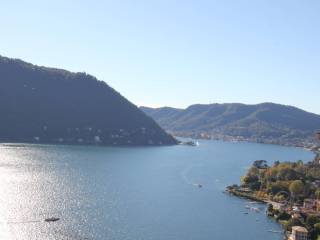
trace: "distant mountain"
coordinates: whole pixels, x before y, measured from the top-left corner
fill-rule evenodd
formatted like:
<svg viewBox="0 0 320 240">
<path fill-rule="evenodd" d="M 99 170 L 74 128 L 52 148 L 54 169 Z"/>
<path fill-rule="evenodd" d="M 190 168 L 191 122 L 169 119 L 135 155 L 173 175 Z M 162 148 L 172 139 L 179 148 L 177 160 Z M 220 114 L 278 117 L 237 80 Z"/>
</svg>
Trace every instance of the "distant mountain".
<svg viewBox="0 0 320 240">
<path fill-rule="evenodd" d="M 183 136 L 203 138 L 225 139 L 228 140 L 242 140 L 291 145 L 300 145 L 304 146 L 313 143 L 314 135 L 317 130 L 320 129 L 320 116 L 315 114 L 304 111 L 295 107 L 282 105 L 271 103 L 265 103 L 254 105 L 248 105 L 235 103 L 229 104 L 210 104 L 206 105 L 202 104 L 193 105 L 185 109 L 178 109 L 166 107 L 162 108 L 155 108 L 141 107 L 141 109 L 155 120 L 165 129 L 178 136 Z"/>
<path fill-rule="evenodd" d="M 164 131 L 149 117 L 105 83 L 85 73 L 73 73 L 65 70 L 35 66 L 17 59 L 12 59 L 0 56 L 0 142 L 31 142 L 54 143 L 81 144 L 122 145 L 152 145 L 175 144 L 176 140 Z"/>
</svg>

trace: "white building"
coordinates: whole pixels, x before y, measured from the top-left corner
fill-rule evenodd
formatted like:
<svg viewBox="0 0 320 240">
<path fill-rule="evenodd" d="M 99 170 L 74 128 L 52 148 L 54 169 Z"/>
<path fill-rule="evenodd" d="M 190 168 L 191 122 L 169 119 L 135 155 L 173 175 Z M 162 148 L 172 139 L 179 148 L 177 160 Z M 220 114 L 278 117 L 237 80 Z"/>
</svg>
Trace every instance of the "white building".
<svg viewBox="0 0 320 240">
<path fill-rule="evenodd" d="M 292 229 L 292 233 L 289 239 L 292 240 L 308 240 L 308 230 L 306 228 L 299 226 L 293 226 Z"/>
</svg>

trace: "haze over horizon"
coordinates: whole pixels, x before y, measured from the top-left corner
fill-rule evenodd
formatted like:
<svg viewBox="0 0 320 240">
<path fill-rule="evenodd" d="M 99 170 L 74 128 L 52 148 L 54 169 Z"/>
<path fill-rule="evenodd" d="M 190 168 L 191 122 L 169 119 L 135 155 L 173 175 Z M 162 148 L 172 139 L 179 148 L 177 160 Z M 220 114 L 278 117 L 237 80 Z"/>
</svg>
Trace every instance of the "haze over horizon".
<svg viewBox="0 0 320 240">
<path fill-rule="evenodd" d="M 248 104 L 271 102 L 299 107 L 310 112 L 320 114 L 320 107 L 316 98 L 320 84 L 320 46 L 319 12 L 320 3 L 314 0 L 306 2 L 285 0 L 280 2 L 275 0 L 267 1 L 249 1 L 245 0 L 233 1 L 148 1 L 144 0 L 132 1 L 77 1 L 77 4 L 60 0 L 53 2 L 36 0 L 24 1 L 3 1 L 0 11 L 0 55 L 17 58 L 39 65 L 61 68 L 73 71 L 84 71 L 106 82 L 135 104 L 152 107 L 168 106 L 182 108 L 198 103 L 205 104 L 211 103 L 238 102 Z"/>
</svg>

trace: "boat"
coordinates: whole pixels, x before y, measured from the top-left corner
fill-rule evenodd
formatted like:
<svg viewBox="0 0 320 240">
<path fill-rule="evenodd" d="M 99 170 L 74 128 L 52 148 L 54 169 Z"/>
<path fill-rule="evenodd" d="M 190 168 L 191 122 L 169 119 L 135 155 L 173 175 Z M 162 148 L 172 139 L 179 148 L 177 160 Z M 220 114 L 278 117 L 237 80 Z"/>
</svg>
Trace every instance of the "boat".
<svg viewBox="0 0 320 240">
<path fill-rule="evenodd" d="M 256 212 L 259 213 L 260 211 L 260 209 L 255 207 L 252 207 L 251 210 Z"/>
<path fill-rule="evenodd" d="M 198 188 L 202 188 L 203 186 L 201 184 L 197 184 Z"/>
<path fill-rule="evenodd" d="M 48 222 L 55 222 L 60 220 L 60 218 L 50 217 L 52 218 L 47 218 L 43 221 Z"/>
<path fill-rule="evenodd" d="M 282 233 L 284 231 L 272 230 L 267 230 L 268 232 L 275 233 Z"/>
<path fill-rule="evenodd" d="M 193 147 L 198 146 L 199 146 L 199 143 L 197 142 L 192 141 L 188 141 L 186 142 L 182 142 L 179 144 L 189 146 L 195 146 Z"/>
</svg>

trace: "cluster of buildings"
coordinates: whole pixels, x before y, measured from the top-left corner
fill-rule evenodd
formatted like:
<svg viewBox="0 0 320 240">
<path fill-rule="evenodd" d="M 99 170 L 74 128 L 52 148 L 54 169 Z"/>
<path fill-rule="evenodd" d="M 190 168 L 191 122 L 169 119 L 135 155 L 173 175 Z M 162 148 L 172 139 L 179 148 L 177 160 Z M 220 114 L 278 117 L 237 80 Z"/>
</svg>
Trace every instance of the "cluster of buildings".
<svg viewBox="0 0 320 240">
<path fill-rule="evenodd" d="M 233 135 L 229 135 L 225 132 L 216 132 L 218 131 L 212 132 L 187 132 L 173 131 L 172 134 L 176 136 L 183 137 L 188 137 L 196 139 L 217 140 L 227 141 L 234 142 L 251 142 L 267 144 L 271 144 L 287 146 L 302 147 L 300 148 L 312 149 L 315 143 L 314 138 L 310 136 L 306 138 L 304 137 L 291 137 L 285 136 L 281 137 L 263 136 L 246 136 L 238 135 L 240 136 Z"/>
<path fill-rule="evenodd" d="M 265 201 L 267 203 L 271 204 L 275 210 L 279 210 L 277 214 L 283 212 L 288 213 L 292 219 L 298 219 L 302 223 L 306 222 L 307 217 L 312 215 L 320 218 L 320 199 L 308 198 L 304 199 L 303 204 L 299 203 L 299 204 L 287 199 L 289 201 L 277 202 L 266 199 L 260 198 L 259 200 Z M 288 240 L 309 240 L 310 233 L 307 228 L 300 226 L 293 226 L 290 234 L 289 231 L 287 236 Z M 236 196 L 240 196 L 245 197 L 251 194 L 252 190 L 248 188 L 240 187 L 236 185 L 230 187 L 237 193 Z M 316 132 L 316 139 L 318 143 L 313 148 L 314 153 L 315 151 L 316 156 L 314 161 L 318 164 L 320 164 L 320 132 Z M 311 183 L 316 189 L 320 189 L 320 180 L 315 180 Z M 268 213 L 271 216 L 277 217 L 274 212 L 270 213 L 268 209 Z M 289 199 L 291 194 L 288 194 Z"/>
<path fill-rule="evenodd" d="M 38 136 L 34 136 L 32 140 L 35 142 L 46 142 L 63 143 L 94 144 L 100 144 L 104 142 L 115 145 L 122 144 L 132 144 L 133 135 L 138 134 L 144 135 L 148 135 L 150 131 L 147 131 L 147 128 L 143 127 L 129 130 L 123 129 L 107 129 L 103 130 L 99 129 L 96 129 L 92 127 L 74 128 L 67 128 L 64 137 L 54 138 L 50 138 L 50 135 L 46 135 L 48 128 L 47 126 L 43 126 L 43 132 L 42 137 Z M 148 140 L 148 144 L 152 145 L 155 143 L 151 140 Z M 161 140 L 156 144 L 162 145 Z"/>
<path fill-rule="evenodd" d="M 303 221 L 308 215 L 312 215 L 316 216 L 320 218 L 320 200 L 318 199 L 304 199 L 303 205 L 301 206 L 286 206 L 286 204 L 281 204 L 277 203 L 273 204 L 274 207 L 277 206 L 276 208 L 283 210 L 290 214 L 292 218 L 295 218 Z M 292 231 L 288 238 L 290 240 L 308 240 L 309 238 L 309 234 L 308 230 L 304 227 L 300 226 L 293 226 Z M 320 132 L 316 132 L 316 139 L 318 143 L 313 149 L 316 155 L 315 159 L 315 163 L 316 162 L 320 164 Z M 315 187 L 320 188 L 320 180 L 317 180 L 312 183 Z"/>
<path fill-rule="evenodd" d="M 303 205 L 304 206 L 298 206 L 288 207 L 287 208 L 285 204 L 276 203 L 272 203 L 272 204 L 276 209 L 283 210 L 290 214 L 292 218 L 301 220 L 303 222 L 305 218 L 309 215 L 312 215 L 320 217 L 320 200 L 314 199 L 305 199 Z M 298 226 L 293 226 L 292 229 L 291 233 L 288 237 L 288 240 L 309 240 L 309 232 L 306 227 Z"/>
<path fill-rule="evenodd" d="M 320 217 L 320 200 L 316 199 L 305 199 L 304 202 L 302 210 L 303 211 L 306 213 L 311 213 L 315 215 L 319 215 Z"/>
<path fill-rule="evenodd" d="M 305 199 L 303 205 L 301 206 L 293 205 L 295 206 L 287 206 L 286 204 L 282 203 L 268 201 L 268 203 L 271 203 L 275 209 L 285 211 L 290 214 L 293 218 L 299 216 L 304 217 L 302 216 L 312 215 L 310 214 L 320 217 L 320 200 L 316 199 Z"/>
<path fill-rule="evenodd" d="M 302 221 L 304 221 L 308 215 L 312 215 L 320 217 L 320 200 L 316 199 L 305 199 L 303 205 L 299 207 L 297 206 L 296 206 L 285 208 L 285 206 L 282 206 L 284 210 L 289 213 L 292 217 L 293 218 L 298 219 Z M 292 231 L 289 237 L 287 238 L 290 240 L 308 240 L 309 233 L 307 229 L 305 227 L 297 226 L 292 226 Z"/>
</svg>

